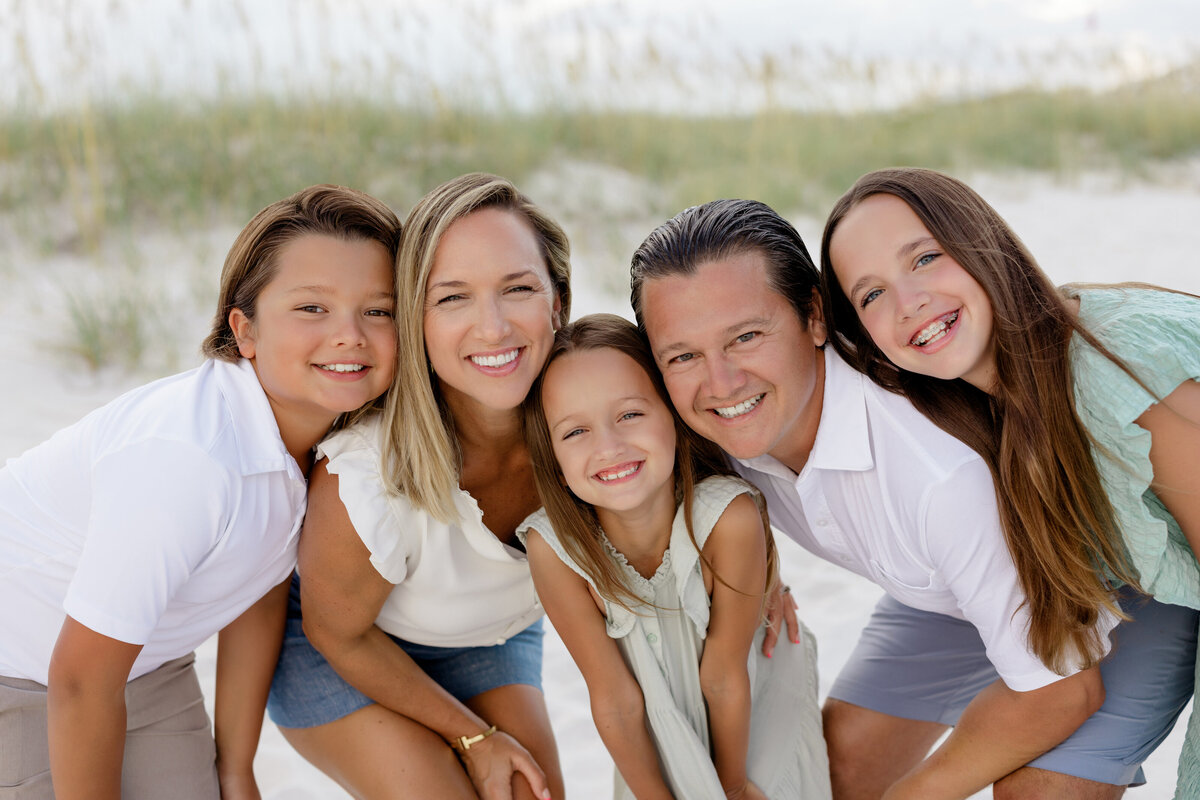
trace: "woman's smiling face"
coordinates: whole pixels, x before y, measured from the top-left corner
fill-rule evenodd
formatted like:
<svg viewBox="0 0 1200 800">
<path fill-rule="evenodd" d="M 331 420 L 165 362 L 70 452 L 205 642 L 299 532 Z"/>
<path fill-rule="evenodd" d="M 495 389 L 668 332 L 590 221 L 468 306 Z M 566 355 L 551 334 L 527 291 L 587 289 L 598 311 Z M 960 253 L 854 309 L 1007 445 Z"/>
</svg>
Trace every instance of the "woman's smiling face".
<svg viewBox="0 0 1200 800">
<path fill-rule="evenodd" d="M 995 377 L 992 305 L 980 284 L 948 254 L 904 201 L 890 194 L 876 194 L 868 197 L 851 209 L 837 226 L 830 243 L 830 260 L 840 287 L 855 308 L 862 325 L 875 344 L 892 363 L 903 370 L 947 380 L 960 378 L 988 393 L 993 388 Z"/>
<path fill-rule="evenodd" d="M 452 222 L 439 242 L 425 292 L 424 333 L 427 355 L 445 399 L 453 406 L 464 402 L 488 409 L 513 410 L 521 404 L 544 363 L 552 342 L 559 305 L 535 230 L 518 214 L 498 208 L 483 208 Z"/>
</svg>

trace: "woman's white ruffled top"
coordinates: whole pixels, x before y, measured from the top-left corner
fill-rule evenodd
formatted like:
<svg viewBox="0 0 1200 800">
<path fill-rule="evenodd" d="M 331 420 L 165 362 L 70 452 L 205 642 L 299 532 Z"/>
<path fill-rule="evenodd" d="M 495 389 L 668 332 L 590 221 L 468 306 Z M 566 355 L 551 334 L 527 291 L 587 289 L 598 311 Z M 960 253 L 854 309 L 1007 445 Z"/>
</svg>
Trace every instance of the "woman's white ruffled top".
<svg viewBox="0 0 1200 800">
<path fill-rule="evenodd" d="M 381 419 L 378 415 L 330 436 L 318 446 L 318 456 L 328 458 L 328 472 L 338 475 L 340 497 L 356 530 L 369 551 L 371 563 L 382 576 L 395 585 L 376 621 L 381 629 L 403 639 L 425 645 L 448 647 L 478 646 L 502 643 L 542 617 L 524 552 L 500 541 L 483 523 L 483 515 L 473 496 L 459 489 L 454 499 L 459 519 L 450 525 L 413 506 L 406 497 L 388 493 L 381 478 Z"/>
</svg>

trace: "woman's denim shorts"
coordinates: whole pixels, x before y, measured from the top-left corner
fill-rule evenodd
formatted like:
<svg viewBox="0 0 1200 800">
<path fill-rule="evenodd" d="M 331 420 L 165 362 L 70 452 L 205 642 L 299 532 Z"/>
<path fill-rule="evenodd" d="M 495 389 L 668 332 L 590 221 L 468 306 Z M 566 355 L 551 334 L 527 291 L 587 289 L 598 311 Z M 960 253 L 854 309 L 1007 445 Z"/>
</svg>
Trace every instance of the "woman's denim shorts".
<svg viewBox="0 0 1200 800">
<path fill-rule="evenodd" d="M 270 690 L 268 709 L 271 720 L 280 727 L 295 728 L 313 727 L 337 720 L 372 703 L 371 699 L 343 680 L 303 633 L 298 601 L 298 586 L 294 581 L 283 645 Z M 391 637 L 430 677 L 457 699 L 463 702 L 488 690 L 511 684 L 525 684 L 541 689 L 543 623 L 540 619 L 501 645 L 466 647 L 439 647 L 417 644 Z"/>
</svg>

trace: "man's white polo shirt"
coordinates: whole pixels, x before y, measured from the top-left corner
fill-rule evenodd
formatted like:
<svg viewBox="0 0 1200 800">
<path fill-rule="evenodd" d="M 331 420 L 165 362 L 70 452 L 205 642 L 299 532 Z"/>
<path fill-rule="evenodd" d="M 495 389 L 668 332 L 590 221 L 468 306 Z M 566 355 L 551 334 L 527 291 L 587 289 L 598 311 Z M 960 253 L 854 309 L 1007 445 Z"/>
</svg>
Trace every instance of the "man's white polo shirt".
<svg viewBox="0 0 1200 800">
<path fill-rule="evenodd" d="M 282 442 L 270 405 L 248 360 L 235 364 L 212 360 L 196 369 L 129 391 L 0 469 L 0 674 L 46 683 L 51 651 L 66 614 L 93 630 L 120 641 L 145 645 L 131 670 L 131 680 L 187 653 L 234 619 L 294 569 L 299 526 L 305 509 L 306 481 Z"/>
<path fill-rule="evenodd" d="M 1028 616 L 1021 587 L 1000 526 L 992 475 L 980 455 L 929 421 L 905 397 L 886 391 L 853 369 L 828 347 L 824 349 L 825 377 L 822 414 L 816 439 L 808 461 L 798 476 L 771 455 L 734 461 L 738 471 L 765 493 L 772 525 L 815 554 L 870 579 L 903 604 L 969 621 L 978 629 L 990 660 L 1008 687 L 1021 692 L 1035 689 L 1061 679 L 1039 661 L 1026 644 Z M 1101 624 L 1106 633 L 1117 623 L 1116 617 L 1106 615 Z"/>
</svg>

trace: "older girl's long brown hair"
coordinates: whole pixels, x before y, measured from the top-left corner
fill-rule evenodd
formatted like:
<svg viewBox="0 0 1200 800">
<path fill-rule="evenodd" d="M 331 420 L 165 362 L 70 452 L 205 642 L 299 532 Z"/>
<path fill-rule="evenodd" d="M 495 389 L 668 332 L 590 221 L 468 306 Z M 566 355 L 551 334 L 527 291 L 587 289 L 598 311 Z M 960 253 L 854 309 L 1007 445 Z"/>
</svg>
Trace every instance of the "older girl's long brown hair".
<svg viewBox="0 0 1200 800">
<path fill-rule="evenodd" d="M 821 283 L 831 341 L 841 356 L 881 386 L 905 395 L 933 422 L 980 453 L 993 474 L 1003 530 L 1031 613 L 1028 641 L 1033 652 L 1049 667 L 1063 674 L 1074 666 L 1094 666 L 1107 648 L 1095 626 L 1102 608 L 1125 617 L 1113 598 L 1111 580 L 1141 589 L 1092 454 L 1093 441 L 1076 414 L 1068 347 L 1074 334 L 1138 379 L 1079 322 L 1061 291 L 1056 289 L 1017 236 L 994 209 L 968 186 L 942 173 L 917 168 L 896 168 L 867 173 L 835 204 L 823 232 Z M 830 240 L 842 219 L 861 201 L 874 194 L 892 194 L 907 203 L 942 248 L 980 284 L 992 304 L 997 379 L 989 395 L 960 379 L 945 381 L 896 368 L 873 343 L 836 279 L 829 257 Z"/>
<path fill-rule="evenodd" d="M 616 564 L 606 551 L 599 534 L 601 530 L 594 508 L 576 497 L 567 486 L 555 457 L 542 401 L 542 384 L 550 364 L 568 353 L 609 348 L 629 356 L 645 371 L 674 420 L 676 436 L 676 452 L 674 478 L 676 506 L 682 506 L 689 539 L 717 580 L 729 587 L 706 559 L 694 536 L 692 510 L 696 485 L 705 478 L 717 475 L 736 476 L 719 447 L 690 430 L 682 421 L 673 407 L 647 344 L 634 324 L 618 316 L 610 314 L 592 314 L 565 326 L 557 332 L 545 367 L 529 393 L 524 406 L 526 439 L 534 467 L 535 483 L 553 528 L 567 553 L 591 578 L 601 596 L 626 608 L 642 605 L 642 601 L 629 588 Z M 767 589 L 777 570 L 777 557 L 764 501 L 756 489 L 753 494 L 762 516 L 767 545 Z"/>
</svg>

